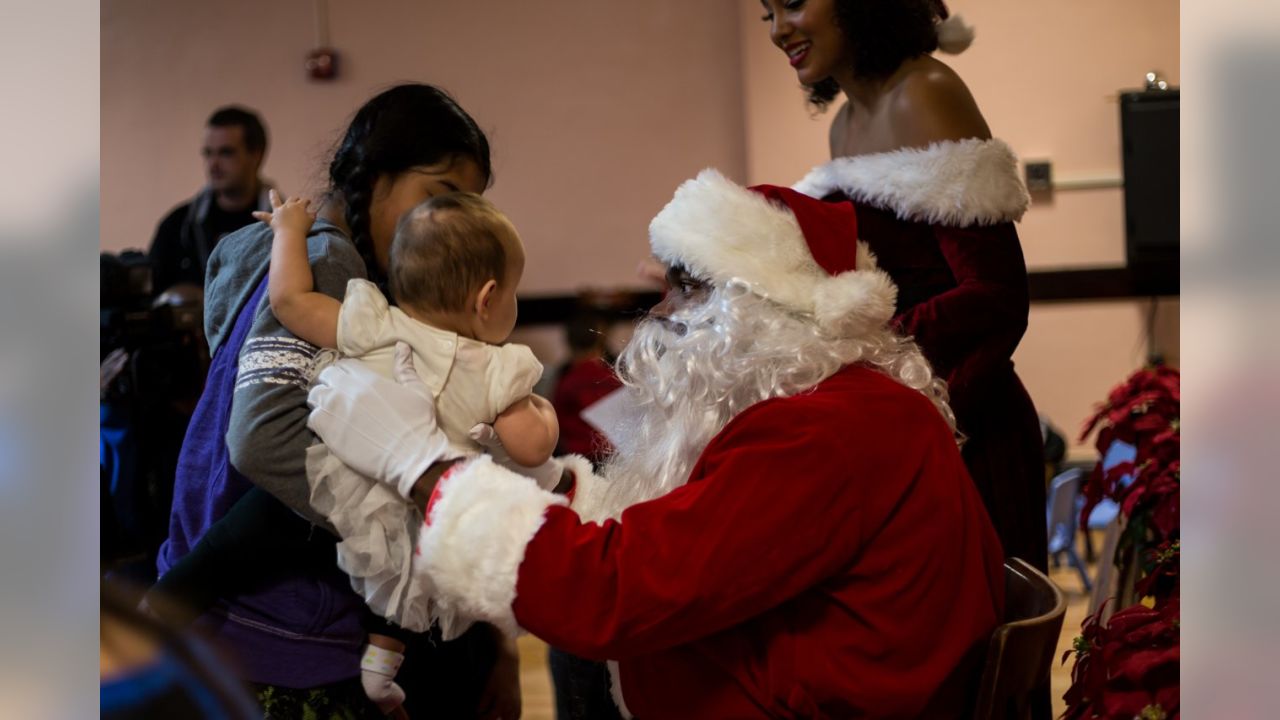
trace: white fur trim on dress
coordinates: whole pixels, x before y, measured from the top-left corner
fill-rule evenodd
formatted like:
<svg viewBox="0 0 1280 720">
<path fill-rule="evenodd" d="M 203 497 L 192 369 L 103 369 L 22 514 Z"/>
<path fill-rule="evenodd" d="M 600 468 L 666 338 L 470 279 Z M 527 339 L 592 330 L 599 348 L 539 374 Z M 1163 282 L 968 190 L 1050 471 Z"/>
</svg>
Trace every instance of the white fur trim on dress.
<svg viewBox="0 0 1280 720">
<path fill-rule="evenodd" d="M 731 181 L 711 168 L 679 186 L 672 200 L 650 222 L 651 246 L 656 256 L 668 264 L 683 266 L 696 276 L 720 286 L 739 281 L 755 293 L 788 308 L 813 316 L 823 330 L 834 337 L 852 337 L 891 319 L 897 290 L 887 275 L 876 268 L 874 256 L 859 242 L 856 270 L 831 277 L 814 259 L 793 212 Z"/>
<path fill-rule="evenodd" d="M 626 720 L 631 720 L 634 716 L 626 705 L 621 686 L 619 662 L 611 660 L 606 662 L 607 667 L 610 679 L 610 693 L 612 698 L 622 717 Z"/>
<path fill-rule="evenodd" d="M 976 34 L 973 27 L 965 23 L 961 15 L 954 14 L 936 24 L 936 31 L 939 49 L 943 52 L 949 54 L 960 54 L 969 48 L 974 40 Z"/>
<path fill-rule="evenodd" d="M 418 545 L 422 564 L 415 571 L 428 573 L 435 585 L 441 611 L 492 623 L 505 633 L 515 635 L 519 629 L 512 610 L 519 570 L 527 546 L 543 523 L 546 508 L 566 504 L 564 498 L 542 490 L 530 479 L 498 466 L 487 456 L 481 456 L 455 472 L 448 478 L 431 513 L 429 523 L 422 526 Z"/>
<path fill-rule="evenodd" d="M 1018 171 L 1017 159 L 1011 148 L 1001 140 L 968 139 L 937 142 L 925 148 L 907 148 L 896 151 L 841 158 L 816 167 L 792 188 L 819 199 L 837 191 L 857 202 L 892 210 L 900 219 L 960 227 L 1001 223 L 1020 219 L 1028 206 L 1030 199 Z"/>
</svg>

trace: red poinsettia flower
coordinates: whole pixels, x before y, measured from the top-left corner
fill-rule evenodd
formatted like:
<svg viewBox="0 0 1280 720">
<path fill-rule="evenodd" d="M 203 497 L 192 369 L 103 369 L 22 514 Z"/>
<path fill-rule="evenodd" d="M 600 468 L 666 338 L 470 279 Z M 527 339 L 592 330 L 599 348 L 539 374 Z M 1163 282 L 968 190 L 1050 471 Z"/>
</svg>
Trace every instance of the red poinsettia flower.
<svg viewBox="0 0 1280 720">
<path fill-rule="evenodd" d="M 1139 546 L 1153 539 L 1161 545 L 1145 555 L 1146 572 L 1134 587 L 1141 595 L 1155 598 L 1152 609 L 1140 604 L 1115 613 L 1105 626 L 1100 622 L 1105 606 L 1084 622 L 1074 647 L 1063 659 L 1074 653 L 1073 684 L 1064 696 L 1068 704 L 1067 719 L 1092 717 L 1158 720 L 1179 717 L 1179 598 L 1178 593 L 1180 473 L 1180 376 L 1176 370 L 1159 367 L 1138 371 L 1110 393 L 1107 400 L 1086 423 L 1083 438 L 1097 430 L 1096 446 L 1103 454 L 1118 440 L 1134 446 L 1134 460 L 1103 469 L 1100 462 L 1084 485 L 1085 506 L 1081 518 L 1082 525 L 1099 501 L 1107 497 L 1119 503 Z"/>
<path fill-rule="evenodd" d="M 1099 442 L 1105 447 L 1115 438 L 1129 442 L 1137 434 L 1146 430 L 1146 423 L 1155 421 L 1135 420 L 1144 416 L 1169 418 L 1177 416 L 1180 400 L 1180 376 L 1178 371 L 1162 366 L 1157 366 L 1138 371 L 1110 393 L 1107 400 L 1085 424 L 1081 439 L 1086 437 L 1096 428 L 1100 428 Z"/>
<path fill-rule="evenodd" d="M 1150 597 L 1154 599 L 1156 608 L 1162 607 L 1165 602 L 1179 593 L 1180 540 L 1170 540 L 1148 551 L 1146 555 L 1148 569 L 1143 577 L 1134 584 L 1138 597 Z"/>
<path fill-rule="evenodd" d="M 1179 511 L 1180 507 L 1180 461 L 1175 461 L 1168 466 L 1153 472 L 1149 471 L 1141 473 L 1141 482 L 1133 483 L 1123 498 L 1122 509 L 1126 516 L 1133 517 L 1138 514 L 1149 513 L 1151 529 L 1156 533 L 1155 542 L 1162 542 L 1170 538 L 1180 527 Z"/>
<path fill-rule="evenodd" d="M 1085 501 L 1080 520 L 1082 527 L 1098 503 L 1107 498 L 1120 502 L 1125 517 L 1159 508 L 1158 530 L 1161 539 L 1168 538 L 1178 524 L 1179 474 L 1168 470 L 1180 457 L 1179 407 L 1180 403 L 1180 376 L 1176 370 L 1158 367 L 1140 370 L 1110 393 L 1107 402 L 1086 422 L 1083 439 L 1096 428 L 1098 432 L 1096 445 L 1103 454 L 1114 442 L 1122 441 L 1135 447 L 1134 461 L 1118 463 L 1104 470 L 1099 462 L 1082 487 Z"/>
<path fill-rule="evenodd" d="M 1073 652 L 1078 659 L 1072 673 L 1074 683 L 1064 696 L 1068 706 L 1064 718 L 1133 718 L 1156 709 L 1169 718 L 1177 717 L 1179 710 L 1179 627 L 1180 611 L 1178 599 L 1174 598 L 1158 610 L 1138 605 L 1116 612 L 1105 626 L 1100 623 L 1101 611 L 1085 621 Z"/>
<path fill-rule="evenodd" d="M 1149 463 L 1143 465 L 1139 468 L 1136 481 L 1115 493 L 1117 500 L 1121 502 L 1122 510 L 1127 516 L 1133 516 L 1138 510 L 1149 508 L 1155 504 L 1154 500 L 1160 496 L 1177 491 L 1179 483 L 1180 462 L 1175 460 L 1167 466 L 1159 467 Z"/>
<path fill-rule="evenodd" d="M 1163 431 L 1137 447 L 1134 462 L 1140 465 L 1148 464 L 1160 467 L 1166 467 L 1180 458 L 1180 435 L 1174 424 L 1173 429 L 1167 429 Z"/>
</svg>

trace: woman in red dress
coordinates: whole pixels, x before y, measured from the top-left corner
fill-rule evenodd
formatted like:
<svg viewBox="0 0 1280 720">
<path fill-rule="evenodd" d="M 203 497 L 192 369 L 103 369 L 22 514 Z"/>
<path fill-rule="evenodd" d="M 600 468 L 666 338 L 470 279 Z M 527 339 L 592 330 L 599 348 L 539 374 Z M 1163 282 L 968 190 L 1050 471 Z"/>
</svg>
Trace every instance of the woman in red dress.
<svg viewBox="0 0 1280 720">
<path fill-rule="evenodd" d="M 1009 556 L 1018 556 L 1043 569 L 1047 563 L 1042 441 L 1036 412 L 1010 361 L 1027 325 L 1029 305 L 1026 268 L 1015 226 L 1029 203 L 1012 150 L 992 135 L 969 90 L 956 73 L 931 55 L 937 49 L 958 53 L 972 40 L 972 32 L 938 0 L 762 0 L 773 43 L 785 52 L 812 104 L 823 110 L 842 93 L 846 101 L 835 114 L 830 131 L 831 162 L 817 167 L 795 186 L 801 192 L 824 199 L 853 201 L 860 235 L 898 286 L 896 325 L 905 334 L 914 336 L 939 375 L 947 379 L 959 429 L 967 437 L 962 454 Z"/>
</svg>

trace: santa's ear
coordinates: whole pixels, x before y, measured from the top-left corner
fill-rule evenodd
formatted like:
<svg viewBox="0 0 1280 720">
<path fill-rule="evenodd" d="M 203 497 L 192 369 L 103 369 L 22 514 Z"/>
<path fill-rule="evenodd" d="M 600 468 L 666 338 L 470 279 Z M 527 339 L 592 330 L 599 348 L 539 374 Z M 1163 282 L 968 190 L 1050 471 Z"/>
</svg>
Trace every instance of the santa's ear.
<svg viewBox="0 0 1280 720">
<path fill-rule="evenodd" d="M 481 288 L 477 293 L 475 301 L 474 312 L 482 318 L 487 317 L 497 292 L 497 282 L 493 279 L 489 279 Z"/>
</svg>

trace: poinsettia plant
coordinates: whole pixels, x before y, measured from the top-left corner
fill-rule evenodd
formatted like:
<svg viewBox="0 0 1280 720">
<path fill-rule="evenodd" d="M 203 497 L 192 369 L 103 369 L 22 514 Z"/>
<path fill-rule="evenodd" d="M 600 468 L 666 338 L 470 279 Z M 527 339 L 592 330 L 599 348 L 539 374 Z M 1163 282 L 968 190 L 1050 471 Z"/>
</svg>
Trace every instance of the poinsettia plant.
<svg viewBox="0 0 1280 720">
<path fill-rule="evenodd" d="M 1154 532 L 1158 543 L 1172 538 L 1177 531 L 1180 496 L 1180 375 L 1177 370 L 1161 366 L 1153 366 L 1139 371 L 1111 392 L 1108 399 L 1086 423 L 1081 439 L 1087 438 L 1096 428 L 1098 433 L 1095 445 L 1103 456 L 1117 440 L 1135 448 L 1135 459 L 1105 468 L 1099 462 L 1084 484 L 1085 503 L 1080 517 L 1082 528 L 1096 505 L 1105 498 L 1118 502 L 1131 530 L 1126 535 L 1144 534 L 1148 528 Z"/>
<path fill-rule="evenodd" d="M 1113 391 L 1094 416 L 1087 421 L 1082 439 L 1097 429 L 1096 446 L 1103 457 L 1114 442 L 1124 442 L 1135 448 L 1134 460 L 1104 467 L 1100 461 L 1084 485 L 1085 502 L 1080 521 L 1083 527 L 1095 506 L 1105 498 L 1117 502 L 1127 525 L 1114 560 L 1118 566 L 1132 565 L 1135 572 L 1120 572 L 1121 577 L 1134 577 L 1133 594 L 1142 601 L 1106 617 L 1107 602 L 1082 624 L 1082 633 L 1062 660 L 1075 656 L 1071 687 L 1064 696 L 1068 706 L 1065 719 L 1102 717 L 1147 720 L 1166 720 L 1179 717 L 1180 529 L 1180 434 L 1179 430 L 1180 378 L 1178 371 L 1158 366 L 1140 370 Z"/>
<path fill-rule="evenodd" d="M 1136 594 L 1142 598 L 1150 598 L 1153 608 L 1180 596 L 1180 540 L 1171 540 L 1147 551 L 1141 570 L 1142 578 L 1135 583 Z"/>
<path fill-rule="evenodd" d="M 1065 654 L 1063 660 L 1074 654 L 1077 660 L 1072 672 L 1072 685 L 1064 696 L 1069 708 L 1063 717 L 1069 720 L 1080 718 L 1139 718 L 1143 720 L 1169 720 L 1179 716 L 1180 604 L 1176 597 L 1156 609 L 1140 604 L 1115 612 L 1104 624 L 1101 611 L 1086 619 L 1072 649 Z"/>
</svg>

